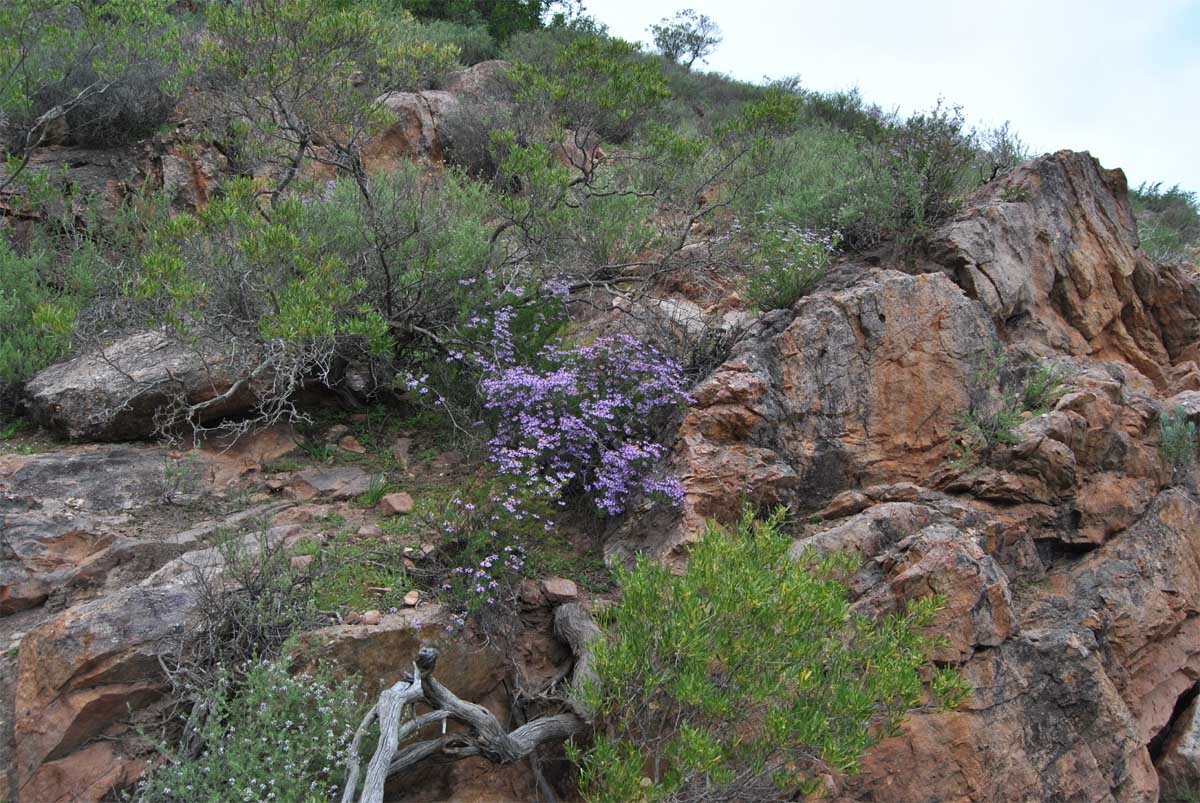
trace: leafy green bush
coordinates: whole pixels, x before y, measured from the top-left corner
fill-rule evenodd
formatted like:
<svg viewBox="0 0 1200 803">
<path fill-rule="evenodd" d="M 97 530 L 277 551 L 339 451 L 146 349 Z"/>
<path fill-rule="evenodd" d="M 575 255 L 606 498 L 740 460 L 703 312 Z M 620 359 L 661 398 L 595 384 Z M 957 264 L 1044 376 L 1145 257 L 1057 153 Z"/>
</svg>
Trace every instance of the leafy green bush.
<svg viewBox="0 0 1200 803">
<path fill-rule="evenodd" d="M 1200 206 L 1195 193 L 1185 191 L 1177 185 L 1163 191 L 1160 183 L 1150 184 L 1144 183 L 1129 192 L 1137 223 L 1142 247 L 1154 262 L 1165 262 L 1178 260 L 1195 261 L 1200 258 Z"/>
<path fill-rule="evenodd" d="M 824 275 L 839 243 L 838 234 L 822 235 L 796 226 L 777 223 L 767 223 L 754 236 L 757 252 L 755 261 L 741 287 L 743 297 L 756 308 L 767 310 L 790 307 L 810 290 Z"/>
<path fill-rule="evenodd" d="M 1176 472 L 1181 472 L 1191 467 L 1196 462 L 1197 448 L 1197 428 L 1195 423 L 1188 420 L 1186 411 L 1181 406 L 1166 412 L 1160 417 L 1160 439 L 1159 451 L 1164 461 Z"/>
<path fill-rule="evenodd" d="M 485 27 L 478 25 L 469 25 L 443 20 L 430 20 L 422 23 L 417 31 L 416 36 L 437 46 L 449 45 L 458 49 L 460 63 L 469 66 L 484 61 L 497 58 L 499 49 L 495 41 Z"/>
<path fill-rule="evenodd" d="M 1050 362 L 1040 361 L 1026 372 L 1023 383 L 1022 408 L 1037 415 L 1050 409 L 1064 393 L 1064 381 L 1066 376 L 1062 369 Z"/>
<path fill-rule="evenodd" d="M 63 137 L 62 121 L 68 123 L 65 134 L 80 144 L 106 144 L 145 135 L 167 119 L 184 73 L 182 28 L 171 12 L 173 0 L 125 0 L 113 3 L 82 3 L 69 0 L 8 0 L 0 5 L 0 119 L 4 126 L 5 151 L 20 165 L 37 145 Z"/>
<path fill-rule="evenodd" d="M 230 671 L 219 671 L 215 687 L 204 691 L 206 706 L 195 711 L 187 726 L 198 740 L 201 751 L 194 758 L 183 751 L 160 747 L 169 760 L 151 771 L 138 783 L 132 799 L 147 803 L 253 801 L 326 801 L 338 793 L 343 781 L 345 756 L 364 708 L 349 680 L 334 683 L 325 669 L 315 675 L 292 676 L 282 662 L 269 662 L 244 666 L 240 683 Z"/>
<path fill-rule="evenodd" d="M 66 278 L 73 291 L 68 294 L 60 293 L 51 285 L 55 274 L 52 255 L 40 250 L 22 257 L 6 243 L 0 240 L 0 387 L 20 383 L 39 370 L 67 353 L 79 297 L 85 296 L 92 279 L 83 271 L 72 271 Z"/>
<path fill-rule="evenodd" d="M 732 534 L 711 524 L 691 552 L 686 573 L 678 575 L 657 562 L 641 559 L 634 570 L 619 570 L 620 598 L 602 614 L 604 636 L 593 655 L 598 682 L 586 686 L 581 701 L 595 717 L 595 741 L 587 751 L 572 749 L 581 773 L 581 790 L 588 801 L 691 800 L 702 791 L 711 799 L 787 800 L 825 772 L 852 773 L 866 749 L 897 729 L 905 714 L 926 697 L 922 679 L 936 641 L 921 634 L 942 602 L 933 596 L 911 603 L 902 611 L 874 622 L 851 612 L 846 578 L 852 566 L 845 557 L 789 556 L 792 541 L 780 531 L 781 512 L 757 524 L 748 512 Z M 943 691 L 945 704 L 956 704 L 966 693 L 965 681 L 952 669 L 937 672 L 935 686 Z"/>
</svg>

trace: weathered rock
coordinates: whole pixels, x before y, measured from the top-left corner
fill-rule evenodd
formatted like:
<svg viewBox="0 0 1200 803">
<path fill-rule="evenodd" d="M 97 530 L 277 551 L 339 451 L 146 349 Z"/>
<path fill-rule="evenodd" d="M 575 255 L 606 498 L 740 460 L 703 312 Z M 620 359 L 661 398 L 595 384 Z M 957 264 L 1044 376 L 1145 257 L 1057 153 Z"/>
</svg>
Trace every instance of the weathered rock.
<svg viewBox="0 0 1200 803">
<path fill-rule="evenodd" d="M 102 749 L 97 739 L 121 735 L 129 708 L 140 709 L 158 699 L 166 687 L 158 659 L 177 649 L 196 599 L 195 592 L 183 584 L 164 587 L 137 587 L 71 609 L 27 633 L 21 644 L 15 708 L 16 768 L 19 801 L 100 800 L 117 783 L 138 775 L 145 757 L 123 755 L 115 742 Z"/>
<path fill-rule="evenodd" d="M 338 440 L 338 446 L 343 450 L 355 454 L 366 454 L 366 450 L 354 435 L 346 435 Z"/>
<path fill-rule="evenodd" d="M 577 585 L 569 579 L 556 577 L 542 579 L 540 586 L 542 592 L 546 598 L 552 602 L 567 602 L 576 600 L 579 594 Z"/>
<path fill-rule="evenodd" d="M 414 508 L 414 501 L 409 493 L 403 492 L 393 492 L 385 495 L 380 501 L 378 508 L 383 515 L 398 515 L 411 513 Z"/>
<path fill-rule="evenodd" d="M 711 517 L 727 521 L 736 516 L 744 493 L 762 505 L 779 503 L 810 509 L 840 490 L 866 483 L 923 480 L 948 454 L 951 433 L 968 401 L 966 388 L 980 358 L 994 346 L 995 333 L 984 311 L 942 274 L 911 276 L 892 271 L 867 272 L 854 288 L 809 296 L 798 303 L 791 318 L 767 315 L 737 346 L 729 360 L 692 392 L 696 400 L 682 422 L 670 462 L 683 483 L 685 496 L 678 522 L 666 527 L 634 527 L 607 545 L 610 558 L 641 548 L 659 556 L 674 552 Z"/>
<path fill-rule="evenodd" d="M 931 243 L 934 258 L 974 298 L 979 300 L 997 320 L 1037 350 L 1123 360 L 1166 390 L 1172 383 L 1171 365 L 1182 359 L 1195 359 L 1184 351 L 1195 344 L 1200 333 L 1200 291 L 1178 266 L 1151 266 L 1139 249 L 1136 226 L 1126 194 L 1126 179 L 1120 170 L 1105 170 L 1089 154 L 1064 151 L 1028 162 L 1004 179 L 985 186 L 957 219 L 940 230 Z M 1016 193 L 1022 200 L 1008 200 Z"/>
<path fill-rule="evenodd" d="M 367 492 L 370 488 L 371 478 L 363 469 L 353 466 L 345 467 L 308 469 L 297 474 L 292 489 L 295 495 L 302 500 L 318 498 L 337 500 L 351 499 Z"/>
<path fill-rule="evenodd" d="M 87 353 L 43 370 L 26 384 L 26 397 L 31 416 L 44 426 L 73 440 L 108 441 L 149 437 L 156 431 L 156 413 L 178 400 L 194 405 L 214 400 L 232 389 L 242 376 L 232 373 L 229 364 L 222 357 L 187 348 L 160 332 L 143 332 L 119 340 L 101 352 Z M 255 384 L 247 382 L 227 398 L 200 412 L 200 420 L 209 420 L 242 412 L 253 406 L 258 399 Z"/>
</svg>

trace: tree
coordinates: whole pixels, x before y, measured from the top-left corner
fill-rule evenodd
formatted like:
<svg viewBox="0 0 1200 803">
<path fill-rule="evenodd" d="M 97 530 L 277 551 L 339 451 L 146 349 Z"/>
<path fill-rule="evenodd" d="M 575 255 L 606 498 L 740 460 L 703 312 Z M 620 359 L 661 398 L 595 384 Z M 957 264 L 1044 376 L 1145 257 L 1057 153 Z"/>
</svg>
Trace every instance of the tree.
<svg viewBox="0 0 1200 803">
<path fill-rule="evenodd" d="M 679 64 L 689 70 L 697 60 L 704 61 L 722 41 L 720 29 L 712 19 L 691 9 L 685 9 L 678 12 L 671 18 L 663 18 L 660 23 L 651 25 L 649 29 L 653 37 L 654 43 L 664 57 Z"/>
</svg>

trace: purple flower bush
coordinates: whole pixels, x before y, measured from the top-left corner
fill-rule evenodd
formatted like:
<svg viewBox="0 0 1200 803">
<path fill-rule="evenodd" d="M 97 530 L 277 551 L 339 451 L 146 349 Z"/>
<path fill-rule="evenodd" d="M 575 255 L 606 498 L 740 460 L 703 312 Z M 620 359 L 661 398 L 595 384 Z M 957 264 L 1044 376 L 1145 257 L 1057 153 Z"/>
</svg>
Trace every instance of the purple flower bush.
<svg viewBox="0 0 1200 803">
<path fill-rule="evenodd" d="M 655 348 L 626 335 L 601 338 L 588 346 L 547 346 L 541 353 L 541 369 L 499 360 L 487 364 L 480 385 L 485 408 L 495 414 L 496 434 L 489 442 L 490 459 L 501 475 L 516 478 L 526 491 L 557 500 L 573 482 L 582 487 L 600 511 L 613 516 L 623 512 L 629 494 L 636 489 L 677 502 L 683 496 L 679 482 L 656 471 L 656 465 L 665 455 L 667 448 L 656 439 L 655 429 L 671 411 L 688 402 L 683 368 Z"/>
<path fill-rule="evenodd" d="M 741 287 L 741 293 L 751 305 L 764 310 L 790 307 L 810 291 L 825 274 L 840 245 L 840 234 L 836 232 L 820 232 L 804 229 L 794 224 L 774 221 L 764 224 L 755 237 L 757 254 L 752 258 L 752 264 Z"/>
</svg>

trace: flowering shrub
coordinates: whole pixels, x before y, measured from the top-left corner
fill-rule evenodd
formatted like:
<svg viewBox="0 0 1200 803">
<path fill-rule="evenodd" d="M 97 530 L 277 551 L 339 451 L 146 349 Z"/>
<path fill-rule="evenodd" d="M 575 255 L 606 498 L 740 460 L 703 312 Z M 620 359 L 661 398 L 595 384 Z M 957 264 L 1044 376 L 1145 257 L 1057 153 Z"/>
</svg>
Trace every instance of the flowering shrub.
<svg viewBox="0 0 1200 803">
<path fill-rule="evenodd" d="M 247 668 L 243 685 L 234 684 L 231 672 L 220 671 L 215 688 L 210 693 L 208 714 L 203 721 L 189 723 L 198 730 L 204 751 L 193 760 L 181 755 L 147 774 L 135 789 L 134 800 L 158 803 L 177 801 L 311 801 L 333 799 L 340 787 L 344 756 L 363 711 L 348 680 L 334 685 L 325 672 L 292 677 L 283 664 L 270 662 Z"/>
<path fill-rule="evenodd" d="M 810 291 L 817 281 L 823 277 L 841 240 L 837 232 L 822 234 L 791 224 L 770 223 L 758 236 L 759 248 L 755 263 L 744 282 L 742 292 L 746 300 L 755 307 L 766 310 L 789 307 Z"/>
<path fill-rule="evenodd" d="M 502 617 L 509 609 L 527 561 L 526 542 L 555 527 L 545 506 L 536 500 L 526 501 L 521 498 L 516 487 L 486 485 L 449 500 L 437 525 L 442 536 L 445 552 L 454 556 L 444 575 L 441 590 L 458 612 L 452 615 L 446 629 L 451 632 L 464 626 L 468 615 L 482 620 L 485 627 L 493 620 Z"/>
<path fill-rule="evenodd" d="M 489 442 L 490 459 L 501 475 L 519 478 L 519 485 L 536 494 L 556 499 L 572 484 L 578 483 L 603 513 L 620 515 L 631 491 L 637 489 L 678 502 L 683 492 L 677 481 L 655 472 L 655 463 L 665 456 L 666 448 L 655 439 L 655 428 L 671 410 L 688 401 L 682 367 L 655 348 L 624 335 L 598 339 L 589 346 L 567 347 L 552 344 L 541 351 L 541 369 L 500 358 L 484 364 L 484 375 L 480 384 L 485 409 L 495 414 L 496 434 Z"/>
</svg>

